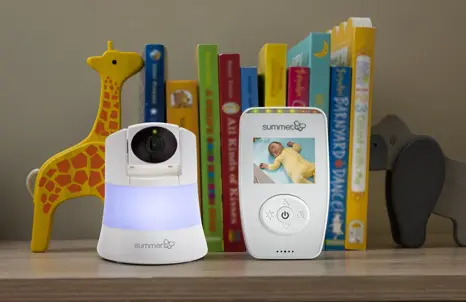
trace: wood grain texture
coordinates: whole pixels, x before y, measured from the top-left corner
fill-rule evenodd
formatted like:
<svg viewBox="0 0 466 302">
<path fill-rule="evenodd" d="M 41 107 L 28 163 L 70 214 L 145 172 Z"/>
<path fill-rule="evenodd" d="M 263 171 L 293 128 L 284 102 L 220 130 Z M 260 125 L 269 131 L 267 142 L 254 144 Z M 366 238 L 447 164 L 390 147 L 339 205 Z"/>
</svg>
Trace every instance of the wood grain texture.
<svg viewBox="0 0 466 302">
<path fill-rule="evenodd" d="M 466 249 L 451 247 L 412 249 L 388 249 L 347 252 L 326 252 L 318 259 L 310 261 L 266 261 L 254 260 L 246 254 L 209 254 L 205 259 L 190 263 L 166 266 L 139 266 L 118 264 L 102 260 L 95 251 L 96 241 L 52 241 L 49 251 L 40 255 L 29 252 L 29 242 L 0 243 L 0 301 L 171 301 L 363 301 L 389 301 L 466 300 Z"/>
</svg>

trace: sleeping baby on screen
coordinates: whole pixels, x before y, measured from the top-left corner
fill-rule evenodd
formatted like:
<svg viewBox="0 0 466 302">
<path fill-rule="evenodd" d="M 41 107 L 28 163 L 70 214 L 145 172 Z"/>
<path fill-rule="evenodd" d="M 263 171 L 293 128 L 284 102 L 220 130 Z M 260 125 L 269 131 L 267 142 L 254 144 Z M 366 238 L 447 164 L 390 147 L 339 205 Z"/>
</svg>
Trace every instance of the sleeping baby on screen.
<svg viewBox="0 0 466 302">
<path fill-rule="evenodd" d="M 278 169 L 282 165 L 293 183 L 314 183 L 307 178 L 314 177 L 315 180 L 315 163 L 312 163 L 304 159 L 299 152 L 301 151 L 301 147 L 298 143 L 288 142 L 287 144 L 288 148 L 284 148 L 280 142 L 273 142 L 268 145 L 268 150 L 271 156 L 275 158 L 274 162 L 271 164 L 261 163 L 259 167 L 271 171 Z"/>
</svg>

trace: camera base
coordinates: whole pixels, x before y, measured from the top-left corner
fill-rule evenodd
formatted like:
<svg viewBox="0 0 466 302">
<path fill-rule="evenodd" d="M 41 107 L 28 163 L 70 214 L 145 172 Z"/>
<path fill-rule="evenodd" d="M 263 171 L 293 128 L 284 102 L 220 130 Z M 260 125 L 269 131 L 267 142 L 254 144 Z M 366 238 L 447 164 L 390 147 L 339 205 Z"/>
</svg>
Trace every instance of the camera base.
<svg viewBox="0 0 466 302">
<path fill-rule="evenodd" d="M 131 264 L 149 264 L 153 265 L 172 264 L 188 262 L 197 260 L 205 256 L 208 251 L 207 245 L 203 230 L 202 225 L 196 225 L 191 227 L 176 230 L 154 231 L 128 230 L 115 228 L 102 225 L 97 251 L 100 257 L 112 261 Z"/>
</svg>

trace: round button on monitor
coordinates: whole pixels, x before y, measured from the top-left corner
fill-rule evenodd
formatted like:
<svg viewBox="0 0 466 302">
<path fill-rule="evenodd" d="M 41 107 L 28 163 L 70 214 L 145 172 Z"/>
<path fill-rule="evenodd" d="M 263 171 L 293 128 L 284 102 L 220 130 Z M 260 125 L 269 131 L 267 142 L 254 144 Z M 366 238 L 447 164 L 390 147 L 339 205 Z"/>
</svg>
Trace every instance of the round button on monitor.
<svg viewBox="0 0 466 302">
<path fill-rule="evenodd" d="M 281 235 L 288 235 L 297 233 L 304 229 L 309 222 L 310 214 L 309 208 L 304 201 L 294 196 L 285 194 L 277 195 L 270 198 L 264 202 L 260 209 L 260 218 L 261 222 L 265 228 L 274 233 Z"/>
</svg>

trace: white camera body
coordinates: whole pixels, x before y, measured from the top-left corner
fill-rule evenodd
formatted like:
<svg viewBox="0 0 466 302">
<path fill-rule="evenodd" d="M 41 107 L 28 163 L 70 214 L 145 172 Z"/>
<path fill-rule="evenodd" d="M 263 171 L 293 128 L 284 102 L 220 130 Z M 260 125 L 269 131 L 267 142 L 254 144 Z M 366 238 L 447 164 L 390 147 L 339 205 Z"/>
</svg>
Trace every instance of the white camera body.
<svg viewBox="0 0 466 302">
<path fill-rule="evenodd" d="M 207 244 L 202 225 L 198 192 L 196 136 L 188 130 L 173 124 L 163 123 L 141 123 L 120 130 L 107 137 L 105 144 L 105 197 L 102 226 L 97 248 L 97 252 L 102 258 L 116 262 L 140 264 L 172 264 L 193 261 L 203 257 L 208 253 Z"/>
<path fill-rule="evenodd" d="M 327 119 L 323 111 L 317 108 L 269 107 L 250 108 L 243 112 L 240 119 L 239 160 L 239 197 L 241 220 L 247 250 L 254 257 L 260 259 L 312 259 L 320 255 L 323 248 L 329 209 L 329 160 Z"/>
</svg>

